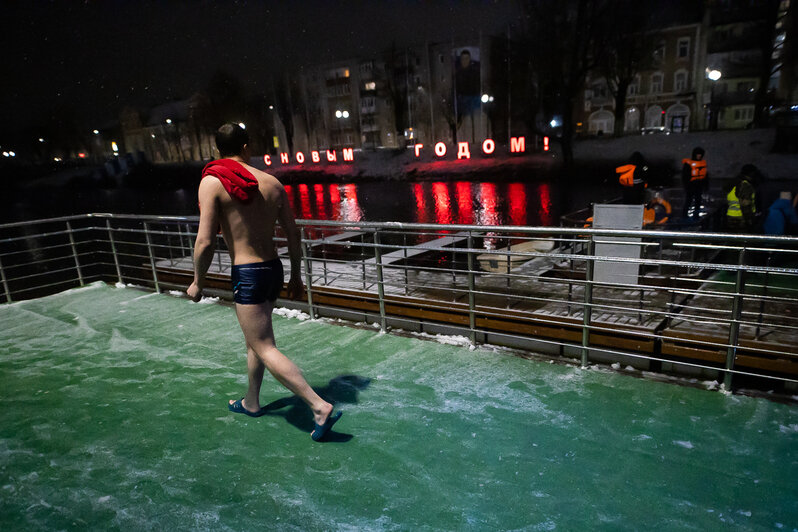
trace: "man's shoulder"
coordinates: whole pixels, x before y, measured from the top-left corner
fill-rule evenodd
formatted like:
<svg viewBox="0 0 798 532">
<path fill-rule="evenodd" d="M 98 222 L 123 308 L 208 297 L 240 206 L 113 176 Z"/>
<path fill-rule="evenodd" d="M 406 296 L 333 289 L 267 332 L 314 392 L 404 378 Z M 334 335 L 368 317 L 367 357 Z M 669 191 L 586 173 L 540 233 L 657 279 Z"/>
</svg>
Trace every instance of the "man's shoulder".
<svg viewBox="0 0 798 532">
<path fill-rule="evenodd" d="M 253 168 L 253 174 L 259 182 L 269 187 L 281 189 L 282 185 L 278 179 L 274 176 L 266 172 Z"/>
</svg>

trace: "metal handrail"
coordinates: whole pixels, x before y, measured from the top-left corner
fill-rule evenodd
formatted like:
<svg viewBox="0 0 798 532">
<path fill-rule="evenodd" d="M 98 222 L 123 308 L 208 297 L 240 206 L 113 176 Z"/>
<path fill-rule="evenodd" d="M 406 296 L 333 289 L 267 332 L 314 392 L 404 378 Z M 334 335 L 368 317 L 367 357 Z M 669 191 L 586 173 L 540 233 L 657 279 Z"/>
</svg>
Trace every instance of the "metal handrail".
<svg viewBox="0 0 798 532">
<path fill-rule="evenodd" d="M 521 226 L 444 225 L 395 222 L 353 222 L 297 220 L 302 232 L 303 272 L 308 295 L 306 307 L 312 316 L 334 315 L 336 306 L 318 295 L 327 287 L 339 287 L 376 305 L 373 311 L 358 311 L 368 320 L 373 320 L 385 331 L 395 321 L 396 297 L 439 313 L 449 310 L 467 317 L 463 331 L 473 343 L 489 341 L 530 341 L 539 346 L 554 346 L 589 365 L 597 355 L 718 372 L 730 387 L 732 375 L 764 376 L 787 382 L 798 382 L 792 375 L 734 367 L 740 351 L 774 365 L 795 362 L 798 349 L 798 297 L 798 289 L 787 283 L 798 279 L 798 266 L 745 263 L 750 254 L 796 257 L 798 238 L 716 233 Z M 162 266 L 191 268 L 198 217 L 93 213 L 0 225 L 0 275 L 6 302 L 23 294 L 100 279 L 140 283 L 160 291 L 162 286 L 181 286 L 159 278 Z M 724 364 L 664 355 L 663 345 L 679 346 L 664 332 L 685 319 L 708 332 L 709 336 L 686 339 L 692 348 L 724 353 Z M 581 340 L 568 340 L 517 333 L 524 328 L 496 331 L 485 320 L 505 320 L 529 319 L 576 333 L 581 330 Z M 594 278 L 593 266 L 598 262 L 642 267 L 661 281 L 640 283 L 639 276 L 603 281 Z M 482 237 L 505 243 L 527 239 L 547 240 L 556 243 L 553 252 L 479 248 Z M 612 243 L 639 248 L 640 258 L 596 255 L 595 243 Z M 595 334 L 629 338 L 648 343 L 645 352 L 596 343 Z M 479 271 L 477 257 L 486 255 L 507 263 L 506 271 Z M 756 329 L 755 339 L 779 334 L 776 344 L 741 344 L 740 335 Z M 329 236 L 341 231 L 359 231 L 368 238 L 339 241 Z M 222 263 L 222 241 L 214 265 L 221 274 L 229 272 L 229 261 Z M 465 247 L 442 245 L 435 239 L 455 235 Z M 450 259 L 443 266 L 426 262 L 424 252 Z M 544 265 L 533 269 L 514 269 L 510 261 Z M 736 261 L 717 261 L 709 252 L 739 257 Z M 418 317 L 420 327 L 433 327 L 435 318 Z M 35 268 L 18 277 L 7 277 L 6 271 Z M 551 277 L 545 268 L 572 273 Z M 423 249 L 407 240 L 408 234 L 424 244 Z M 328 257 L 329 250 L 341 249 L 345 255 Z M 392 263 L 385 258 L 389 253 L 401 260 Z M 66 229 L 50 228 L 54 224 L 64 224 Z M 65 267 L 64 260 L 73 260 L 74 266 Z M 274 242 L 287 241 L 279 233 Z M 411 258 L 411 249 L 422 253 Z"/>
</svg>

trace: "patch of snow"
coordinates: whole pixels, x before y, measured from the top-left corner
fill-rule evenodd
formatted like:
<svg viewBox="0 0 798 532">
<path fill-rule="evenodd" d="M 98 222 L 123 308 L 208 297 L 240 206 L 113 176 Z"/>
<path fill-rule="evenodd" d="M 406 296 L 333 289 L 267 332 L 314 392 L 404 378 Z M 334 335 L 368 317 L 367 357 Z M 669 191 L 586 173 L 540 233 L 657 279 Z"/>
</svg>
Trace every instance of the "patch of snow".
<svg viewBox="0 0 798 532">
<path fill-rule="evenodd" d="M 310 315 L 303 312 L 297 309 L 290 309 L 281 307 L 274 309 L 273 313 L 279 316 L 286 318 L 292 318 L 297 319 L 301 321 L 310 320 Z"/>
</svg>

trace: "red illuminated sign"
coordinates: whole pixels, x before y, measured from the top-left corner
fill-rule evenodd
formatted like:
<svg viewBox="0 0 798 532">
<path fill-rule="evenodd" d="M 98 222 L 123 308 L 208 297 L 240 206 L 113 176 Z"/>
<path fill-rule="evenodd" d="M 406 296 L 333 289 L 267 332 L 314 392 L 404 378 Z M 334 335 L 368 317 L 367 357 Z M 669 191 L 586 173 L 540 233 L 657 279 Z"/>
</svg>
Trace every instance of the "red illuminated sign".
<svg viewBox="0 0 798 532">
<path fill-rule="evenodd" d="M 458 142 L 452 148 L 452 156 L 459 160 L 470 160 L 472 156 L 471 149 L 481 150 L 484 155 L 493 155 L 497 148 L 496 142 L 490 138 L 486 138 L 480 143 Z M 303 152 L 297 151 L 294 156 L 294 164 L 302 165 L 309 161 L 316 164 L 324 162 L 331 163 L 339 163 L 339 152 L 334 149 L 310 150 L 309 157 Z M 518 154 L 526 152 L 526 140 L 524 136 L 510 137 L 509 153 Z M 442 159 L 450 152 L 449 147 L 445 142 L 439 141 L 432 146 L 432 151 L 437 158 Z M 354 162 L 354 148 L 344 148 L 340 150 L 341 162 Z M 415 158 L 420 158 L 423 151 L 427 151 L 424 144 L 418 143 L 412 145 Z M 286 152 L 279 152 L 279 158 L 281 165 L 288 165 L 292 163 L 290 154 Z M 263 162 L 268 168 L 276 162 L 276 155 L 273 159 L 272 155 L 263 155 Z M 543 137 L 543 151 L 550 151 L 549 137 Z M 83 153 L 78 156 L 84 159 L 87 154 Z M 456 146 L 456 155 L 454 151 Z"/>
</svg>

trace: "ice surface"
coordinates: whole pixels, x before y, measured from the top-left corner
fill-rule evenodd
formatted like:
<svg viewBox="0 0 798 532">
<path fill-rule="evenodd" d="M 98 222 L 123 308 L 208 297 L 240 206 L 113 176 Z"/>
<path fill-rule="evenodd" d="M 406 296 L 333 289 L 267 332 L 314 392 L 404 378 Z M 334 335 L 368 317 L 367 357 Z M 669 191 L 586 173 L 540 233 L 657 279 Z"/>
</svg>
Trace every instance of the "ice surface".
<svg viewBox="0 0 798 532">
<path fill-rule="evenodd" d="M 217 304 L 199 305 L 165 294 L 142 297 L 142 291 L 107 287 L 24 302 L 0 312 L 0 507 L 0 530 L 85 528 L 89 529 L 350 530 L 571 530 L 599 528 L 616 529 L 717 529 L 720 523 L 757 530 L 798 521 L 796 477 L 798 473 L 798 409 L 790 405 L 633 378 L 600 366 L 595 372 L 507 356 L 481 346 L 472 349 L 466 337 L 381 335 L 371 326 L 353 329 L 290 311 L 275 313 L 274 326 L 279 348 L 300 366 L 311 385 L 347 412 L 335 428 L 336 440 L 320 446 L 307 437 L 312 425 L 307 408 L 267 374 L 260 397 L 263 405 L 275 402 L 268 414 L 257 419 L 227 412 L 227 400 L 241 398 L 247 386 L 244 340 L 231 307 Z"/>
</svg>

